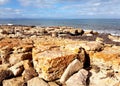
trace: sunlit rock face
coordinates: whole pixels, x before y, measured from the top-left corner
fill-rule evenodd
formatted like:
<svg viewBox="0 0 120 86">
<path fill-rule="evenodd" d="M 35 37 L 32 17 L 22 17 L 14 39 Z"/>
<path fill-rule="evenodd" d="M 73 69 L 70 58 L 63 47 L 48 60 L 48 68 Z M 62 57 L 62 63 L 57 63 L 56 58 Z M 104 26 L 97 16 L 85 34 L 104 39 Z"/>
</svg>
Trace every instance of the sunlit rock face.
<svg viewBox="0 0 120 86">
<path fill-rule="evenodd" d="M 91 30 L 87 31 L 78 28 L 66 27 L 53 26 L 51 27 L 28 26 L 14 25 L 0 25 L 0 86 L 27 86 L 25 85 L 31 86 L 35 86 L 33 85 L 40 86 L 75 86 L 120 86 L 120 42 L 119 40 L 120 36 L 113 36 L 109 34 L 104 33 L 102 34 Z"/>
<path fill-rule="evenodd" d="M 33 61 L 34 67 L 39 74 L 39 77 L 45 78 L 44 79 L 49 81 L 52 80 L 59 78 L 60 78 L 64 71 L 71 61 L 72 61 L 77 58 L 78 59 L 81 61 L 81 68 L 83 67 L 85 56 L 85 52 L 84 54 L 83 50 L 80 50 L 79 47 L 72 47 L 72 49 L 69 48 L 65 46 L 68 46 L 66 45 L 72 43 L 71 40 L 60 39 L 49 41 L 48 40 L 50 39 L 48 39 L 46 44 L 44 42 L 43 44 L 41 43 L 39 44 L 39 48 L 40 46 L 43 47 L 41 50 L 38 48 L 34 48 L 32 53 L 33 57 Z M 57 40 L 59 40 L 59 43 L 57 43 Z M 44 48 L 43 45 L 47 45 Z M 37 52 L 38 51 L 40 52 Z"/>
<path fill-rule="evenodd" d="M 100 86 L 119 86 L 120 84 L 119 80 L 120 82 L 120 47 L 118 46 L 114 46 L 112 47 L 105 47 L 103 51 L 94 53 L 90 58 L 91 60 L 91 64 L 93 65 L 91 71 L 90 69 L 91 74 L 90 79 L 90 85 L 95 86 L 99 85 Z"/>
</svg>

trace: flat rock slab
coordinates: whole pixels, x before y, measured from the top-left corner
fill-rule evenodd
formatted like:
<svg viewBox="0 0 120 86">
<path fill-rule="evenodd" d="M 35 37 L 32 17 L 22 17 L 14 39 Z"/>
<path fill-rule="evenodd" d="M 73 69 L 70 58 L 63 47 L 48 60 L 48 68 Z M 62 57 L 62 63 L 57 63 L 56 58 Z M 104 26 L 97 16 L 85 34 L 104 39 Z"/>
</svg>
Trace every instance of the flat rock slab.
<svg viewBox="0 0 120 86">
<path fill-rule="evenodd" d="M 104 67 L 103 65 L 106 65 L 106 67 L 110 67 L 115 70 L 118 71 L 120 71 L 120 47 L 118 46 L 115 46 L 111 47 L 106 47 L 103 51 L 94 53 L 92 56 L 90 56 L 91 61 L 95 63 L 94 64 L 99 66 Z"/>
</svg>

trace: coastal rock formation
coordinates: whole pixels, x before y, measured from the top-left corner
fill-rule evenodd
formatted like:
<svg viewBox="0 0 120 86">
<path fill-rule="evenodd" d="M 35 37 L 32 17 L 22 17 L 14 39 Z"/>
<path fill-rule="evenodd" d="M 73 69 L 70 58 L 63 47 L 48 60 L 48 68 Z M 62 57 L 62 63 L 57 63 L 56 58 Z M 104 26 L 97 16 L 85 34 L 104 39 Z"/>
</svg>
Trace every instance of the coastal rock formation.
<svg viewBox="0 0 120 86">
<path fill-rule="evenodd" d="M 34 67 L 38 73 L 39 75 L 39 77 L 41 77 L 48 81 L 53 80 L 59 78 L 60 78 L 64 71 L 71 61 L 72 61 L 76 58 L 78 58 L 80 60 L 84 60 L 84 58 L 78 56 L 81 56 L 78 54 L 82 54 L 79 52 L 80 53 L 76 52 L 72 52 L 74 51 L 64 49 L 64 47 L 60 47 L 58 46 L 54 47 L 54 46 L 52 47 L 51 48 L 51 49 L 46 50 L 39 53 L 35 54 L 33 50 L 33 61 Z M 81 62 L 82 65 L 84 62 Z"/>
<path fill-rule="evenodd" d="M 120 86 L 120 42 L 119 40 L 120 36 L 113 36 L 109 34 L 103 33 L 94 32 L 93 30 L 86 31 L 79 28 L 68 27 L 64 26 L 56 26 L 46 27 L 32 26 L 10 25 L 0 25 L 0 86 L 35 86 L 33 85 L 40 86 L 94 86 Z"/>
</svg>

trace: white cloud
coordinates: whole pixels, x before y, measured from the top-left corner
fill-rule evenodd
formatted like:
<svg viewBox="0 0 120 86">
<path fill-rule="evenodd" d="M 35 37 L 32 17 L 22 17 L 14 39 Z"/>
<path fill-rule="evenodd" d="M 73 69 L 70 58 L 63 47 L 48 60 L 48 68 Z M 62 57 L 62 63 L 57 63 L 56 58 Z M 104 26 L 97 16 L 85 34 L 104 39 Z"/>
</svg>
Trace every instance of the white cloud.
<svg viewBox="0 0 120 86">
<path fill-rule="evenodd" d="M 9 2 L 9 0 L 0 0 L 0 5 L 1 5 L 5 4 Z"/>
<path fill-rule="evenodd" d="M 75 4 L 69 5 L 67 5 L 60 8 L 63 10 L 72 10 L 71 13 L 74 12 L 74 14 L 78 15 L 79 16 L 83 15 L 88 16 L 94 16 L 92 15 L 101 16 L 108 16 L 106 15 L 110 16 L 111 14 L 111 16 L 115 15 L 119 15 L 120 13 L 119 14 L 120 10 L 120 1 L 118 0 L 107 0 L 109 1 L 103 0 L 89 0 L 89 1 L 82 3 Z"/>
<path fill-rule="evenodd" d="M 23 11 L 19 9 L 6 8 L 0 8 L 0 18 L 5 18 L 18 17 L 22 15 Z"/>
<path fill-rule="evenodd" d="M 98 2 L 99 3 L 95 3 L 92 5 L 97 6 L 101 5 L 102 4 Z"/>
<path fill-rule="evenodd" d="M 53 6 L 54 3 L 55 5 L 56 1 L 57 0 L 48 1 L 50 0 L 18 0 L 22 6 L 30 6 L 42 8 L 47 7 L 48 8 Z"/>
</svg>

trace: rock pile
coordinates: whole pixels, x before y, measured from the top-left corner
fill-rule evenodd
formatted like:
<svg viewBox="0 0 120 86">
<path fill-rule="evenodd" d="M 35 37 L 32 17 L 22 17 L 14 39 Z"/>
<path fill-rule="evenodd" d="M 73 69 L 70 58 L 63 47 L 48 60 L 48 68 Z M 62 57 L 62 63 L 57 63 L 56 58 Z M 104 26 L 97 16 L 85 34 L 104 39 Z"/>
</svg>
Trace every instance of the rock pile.
<svg viewBox="0 0 120 86">
<path fill-rule="evenodd" d="M 13 26 L 5 25 L 1 25 L 0 28 L 0 82 L 0 86 L 120 86 L 120 46 L 116 46 L 120 44 L 119 40 L 120 36 L 116 37 L 108 34 L 109 35 L 101 35 L 100 33 L 92 31 L 93 30 L 86 31 L 77 28 L 75 29 L 71 27 L 43 27 L 27 26 L 11 25 Z"/>
</svg>

